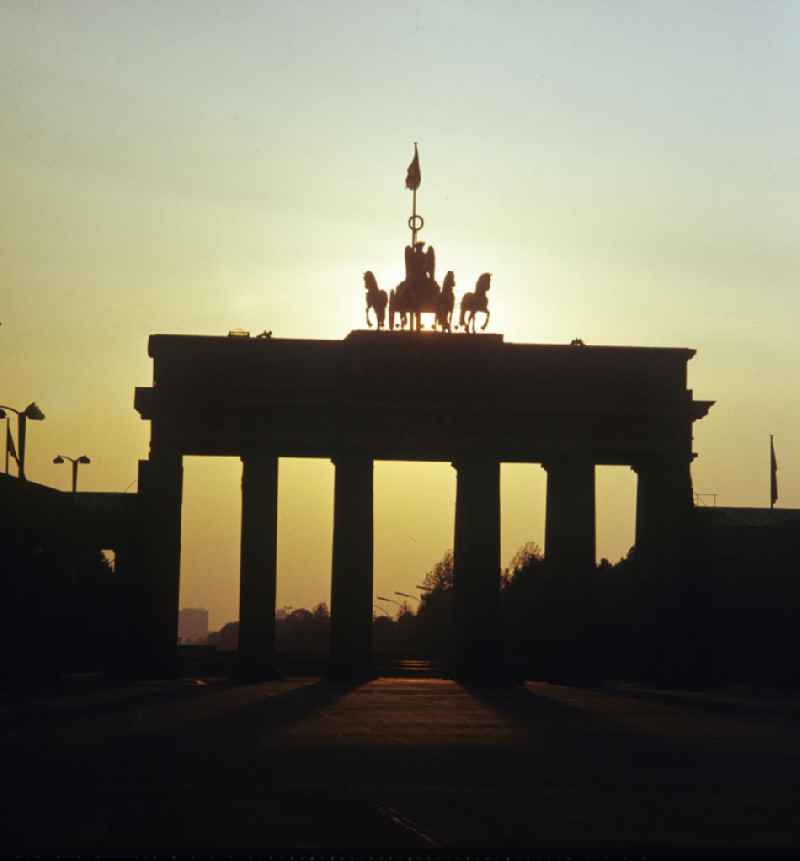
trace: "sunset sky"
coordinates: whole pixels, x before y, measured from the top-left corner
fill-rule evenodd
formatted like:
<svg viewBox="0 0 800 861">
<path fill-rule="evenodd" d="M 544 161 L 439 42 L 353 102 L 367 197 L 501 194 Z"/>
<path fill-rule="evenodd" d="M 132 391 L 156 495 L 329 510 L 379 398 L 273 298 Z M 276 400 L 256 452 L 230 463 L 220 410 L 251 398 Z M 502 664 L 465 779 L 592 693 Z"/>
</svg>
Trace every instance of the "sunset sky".
<svg viewBox="0 0 800 861">
<path fill-rule="evenodd" d="M 800 354 L 800 2 L 450 2 L 422 3 L 115 2 L 0 0 L 0 191 L 0 402 L 21 408 L 35 399 L 47 417 L 29 428 L 28 476 L 34 481 L 68 489 L 70 468 L 50 463 L 57 453 L 92 457 L 79 476 L 81 489 L 135 492 L 136 460 L 147 456 L 148 426 L 133 410 L 133 387 L 151 384 L 150 333 L 224 334 L 235 327 L 287 337 L 338 339 L 364 325 L 362 272 L 371 268 L 386 290 L 401 280 L 411 198 L 403 179 L 417 140 L 423 174 L 417 202 L 441 272 L 454 269 L 459 297 L 483 271 L 492 271 L 492 329 L 510 341 L 692 347 L 699 351 L 688 367 L 695 398 L 718 401 L 707 418 L 695 425 L 694 490 L 717 493 L 719 505 L 761 506 L 769 503 L 769 434 L 775 434 L 781 507 L 800 506 L 800 418 L 797 377 Z M 376 594 L 411 591 L 452 542 L 455 473 L 448 464 L 376 464 Z M 208 606 L 213 628 L 238 617 L 239 460 L 185 460 L 182 606 Z M 325 461 L 281 461 L 278 606 L 308 607 L 330 598 L 333 466 Z M 532 465 L 502 468 L 503 564 L 527 539 L 543 543 L 545 472 Z M 616 561 L 633 543 L 634 475 L 629 469 L 598 469 L 598 554 Z"/>
</svg>

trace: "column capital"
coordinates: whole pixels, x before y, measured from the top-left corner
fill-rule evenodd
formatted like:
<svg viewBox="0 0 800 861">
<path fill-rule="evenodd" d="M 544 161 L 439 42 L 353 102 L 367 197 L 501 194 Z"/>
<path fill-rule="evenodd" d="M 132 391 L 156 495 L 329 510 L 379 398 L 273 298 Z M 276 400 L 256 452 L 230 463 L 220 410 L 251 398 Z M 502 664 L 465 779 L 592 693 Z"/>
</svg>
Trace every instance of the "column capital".
<svg viewBox="0 0 800 861">
<path fill-rule="evenodd" d="M 248 449 L 241 452 L 240 459 L 243 463 L 248 462 L 254 463 L 263 462 L 270 462 L 277 459 L 277 455 L 273 450 L 257 448 L 255 449 Z"/>
<path fill-rule="evenodd" d="M 171 463 L 181 463 L 183 455 L 180 450 L 170 447 L 163 446 L 155 447 L 151 446 L 148 458 L 139 462 L 160 465 L 167 465 Z"/>
<path fill-rule="evenodd" d="M 348 451 L 341 451 L 331 455 L 330 460 L 335 465 L 353 463 L 364 463 L 368 462 L 371 464 L 375 461 L 371 454 L 366 454 L 362 452 Z"/>
<path fill-rule="evenodd" d="M 175 444 L 173 439 L 163 439 L 154 432 L 151 437 L 148 449 L 148 456 L 151 461 L 156 460 L 182 458 L 184 452 Z"/>
<path fill-rule="evenodd" d="M 654 471 L 675 469 L 676 466 L 690 465 L 696 456 L 693 452 L 677 451 L 662 451 L 639 455 L 631 461 L 630 468 L 637 474 Z"/>
<path fill-rule="evenodd" d="M 501 463 L 500 458 L 480 454 L 473 456 L 462 456 L 451 461 L 451 466 L 457 471 L 464 468 L 475 467 L 493 467 Z"/>
<path fill-rule="evenodd" d="M 561 452 L 549 455 L 540 462 L 541 467 L 547 472 L 573 467 L 581 468 L 587 466 L 593 467 L 596 465 L 595 458 L 592 454 L 580 451 L 574 452 Z"/>
</svg>

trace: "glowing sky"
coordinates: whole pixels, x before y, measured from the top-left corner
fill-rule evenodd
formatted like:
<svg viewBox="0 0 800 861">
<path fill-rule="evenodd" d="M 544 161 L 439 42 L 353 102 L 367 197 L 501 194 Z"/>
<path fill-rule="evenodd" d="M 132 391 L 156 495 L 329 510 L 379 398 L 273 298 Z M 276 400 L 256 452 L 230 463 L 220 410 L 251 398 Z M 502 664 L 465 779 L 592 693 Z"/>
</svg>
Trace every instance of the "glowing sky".
<svg viewBox="0 0 800 861">
<path fill-rule="evenodd" d="M 800 506 L 800 422 L 797 391 L 800 248 L 800 49 L 800 4 L 793 2 L 494 2 L 382 3 L 40 2 L 0 0 L 0 191 L 0 402 L 20 407 L 36 399 L 48 417 L 30 428 L 28 474 L 35 481 L 68 488 L 69 468 L 50 463 L 56 452 L 93 458 L 79 478 L 82 489 L 122 491 L 136 479 L 136 460 L 147 455 L 148 427 L 132 409 L 133 388 L 151 383 L 145 343 L 150 332 L 225 334 L 230 328 L 271 329 L 276 337 L 340 338 L 363 325 L 362 271 L 370 267 L 386 289 L 400 280 L 410 198 L 402 182 L 417 139 L 423 174 L 418 203 L 441 270 L 455 269 L 459 295 L 485 270 L 493 272 L 492 329 L 512 341 L 689 346 L 699 351 L 688 367 L 695 397 L 719 402 L 696 428 L 695 490 L 718 492 L 720 505 L 767 505 L 769 433 L 776 434 L 781 506 Z M 376 465 L 376 592 L 411 591 L 451 542 L 455 474 L 449 466 Z M 215 628 L 238 615 L 239 462 L 186 460 L 183 605 L 209 607 Z M 329 598 L 333 466 L 327 462 L 281 462 L 278 605 L 307 606 Z M 537 465 L 503 468 L 503 562 L 524 540 L 543 538 L 544 474 Z M 608 469 L 598 472 L 599 554 L 617 559 L 633 541 L 633 473 Z"/>
</svg>

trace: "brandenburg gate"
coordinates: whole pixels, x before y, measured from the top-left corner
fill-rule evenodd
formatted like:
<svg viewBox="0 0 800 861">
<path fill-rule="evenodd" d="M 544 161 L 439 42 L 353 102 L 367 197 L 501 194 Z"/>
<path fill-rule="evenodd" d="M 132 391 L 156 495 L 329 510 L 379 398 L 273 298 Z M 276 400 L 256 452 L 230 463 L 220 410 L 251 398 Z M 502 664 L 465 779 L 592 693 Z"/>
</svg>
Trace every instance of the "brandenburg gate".
<svg viewBox="0 0 800 861">
<path fill-rule="evenodd" d="M 451 462 L 457 475 L 454 539 L 454 676 L 467 679 L 491 677 L 503 657 L 499 610 L 500 558 L 500 462 L 541 463 L 547 472 L 545 555 L 560 571 L 580 573 L 595 565 L 595 465 L 629 465 L 637 474 L 636 553 L 654 562 L 673 551 L 686 531 L 693 502 L 691 475 L 693 422 L 706 414 L 712 402 L 695 400 L 687 385 L 687 363 L 695 353 L 691 349 L 506 343 L 501 335 L 403 331 L 354 331 L 341 341 L 152 335 L 148 347 L 154 362 L 153 386 L 136 390 L 135 409 L 151 423 L 150 453 L 139 469 L 144 557 L 140 562 L 141 638 L 154 666 L 174 663 L 176 651 L 181 537 L 182 456 L 239 456 L 243 463 L 241 545 L 240 662 L 254 678 L 273 670 L 279 457 L 331 458 L 335 466 L 331 612 L 331 667 L 336 674 L 357 676 L 370 670 L 373 597 L 373 464 L 376 459 Z"/>
<path fill-rule="evenodd" d="M 500 462 L 540 462 L 547 472 L 545 551 L 547 561 L 565 574 L 589 571 L 595 565 L 595 465 L 627 464 L 637 472 L 636 549 L 647 565 L 674 557 L 688 528 L 693 499 L 690 471 L 693 422 L 705 415 L 713 402 L 694 400 L 686 381 L 691 349 L 617 347 L 504 343 L 502 335 L 476 333 L 476 315 L 484 315 L 482 332 L 489 322 L 490 273 L 483 273 L 461 300 L 459 320 L 453 325 L 455 275 L 450 270 L 438 284 L 434 249 L 417 238 L 425 223 L 416 210 L 421 174 L 417 144 L 404 183 L 412 193 L 411 242 L 405 249 L 405 278 L 387 295 L 370 270 L 364 273 L 367 324 L 383 330 L 388 312 L 388 331 L 355 331 L 340 341 L 231 337 L 151 335 L 148 354 L 154 359 L 153 387 L 136 389 L 135 407 L 151 424 L 150 457 L 139 466 L 141 529 L 139 644 L 154 668 L 174 665 L 176 652 L 181 534 L 182 456 L 187 455 L 237 456 L 243 461 L 239 652 L 244 677 L 267 677 L 274 672 L 278 467 L 279 457 L 331 458 L 335 467 L 331 608 L 331 672 L 342 677 L 369 675 L 372 661 L 373 555 L 373 464 L 376 459 L 452 462 L 457 474 L 454 549 L 453 675 L 465 679 L 495 679 L 503 660 L 500 621 Z M 435 314 L 434 332 L 422 332 L 422 314 Z"/>
</svg>

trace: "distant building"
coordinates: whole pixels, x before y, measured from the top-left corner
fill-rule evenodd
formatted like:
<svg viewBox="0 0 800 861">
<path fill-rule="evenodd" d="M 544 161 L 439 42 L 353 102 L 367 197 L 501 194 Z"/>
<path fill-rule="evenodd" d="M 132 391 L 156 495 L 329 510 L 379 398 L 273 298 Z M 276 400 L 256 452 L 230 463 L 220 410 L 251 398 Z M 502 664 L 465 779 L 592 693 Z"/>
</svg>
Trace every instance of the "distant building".
<svg viewBox="0 0 800 861">
<path fill-rule="evenodd" d="M 180 643 L 206 643 L 208 636 L 208 610 L 204 608 L 184 608 L 179 611 L 178 636 Z"/>
</svg>

